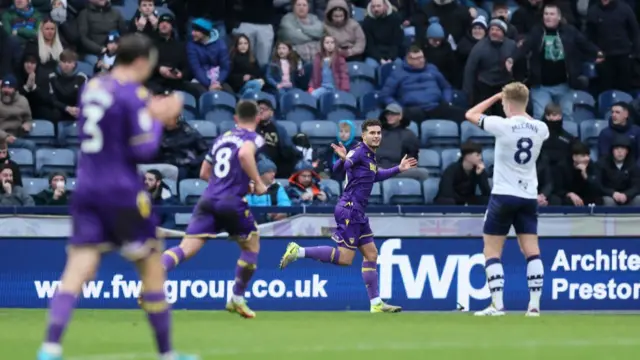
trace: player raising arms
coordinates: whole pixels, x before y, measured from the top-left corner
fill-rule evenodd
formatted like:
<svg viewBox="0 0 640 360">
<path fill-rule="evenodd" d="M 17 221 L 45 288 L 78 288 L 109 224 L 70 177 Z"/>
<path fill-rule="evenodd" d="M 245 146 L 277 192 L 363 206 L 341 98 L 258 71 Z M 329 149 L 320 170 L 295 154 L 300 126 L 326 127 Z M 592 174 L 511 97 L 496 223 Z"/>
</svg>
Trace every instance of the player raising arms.
<svg viewBox="0 0 640 360">
<path fill-rule="evenodd" d="M 310 247 L 304 248 L 293 242 L 288 245 L 280 264 L 281 270 L 299 258 L 308 258 L 327 263 L 345 266 L 351 265 L 355 255 L 355 249 L 359 249 L 363 256 L 362 274 L 371 304 L 370 311 L 374 313 L 387 312 L 400 312 L 402 308 L 384 303 L 379 296 L 377 265 L 378 252 L 374 243 L 373 235 L 365 211 L 374 183 L 388 179 L 417 165 L 417 159 L 404 157 L 398 166 L 388 169 L 377 169 L 375 153 L 381 142 L 381 124 L 379 120 L 371 119 L 365 121 L 362 125 L 363 142 L 347 153 L 343 145 L 332 145 L 335 152 L 340 158 L 333 166 L 333 171 L 346 171 L 345 187 L 344 192 L 335 208 L 334 215 L 338 229 L 331 238 L 339 244 L 337 248 L 328 246 Z"/>
<path fill-rule="evenodd" d="M 115 66 L 109 75 L 93 79 L 83 89 L 80 99 L 78 124 L 81 154 L 77 171 L 77 184 L 70 210 L 73 221 L 72 235 L 69 241 L 67 262 L 57 292 L 51 300 L 46 338 L 38 355 L 38 360 L 62 360 L 61 339 L 70 319 L 84 282 L 93 279 L 100 263 L 102 251 L 119 247 L 123 256 L 135 263 L 145 289 L 143 295 L 149 322 L 154 331 L 160 360 L 196 360 L 195 356 L 178 355 L 173 352 L 171 342 L 171 315 L 164 293 L 165 271 L 161 262 L 161 242 L 156 239 L 156 220 L 152 213 L 150 198 L 145 191 L 136 164 L 154 159 L 159 148 L 164 123 L 174 121 L 182 109 L 182 99 L 176 95 L 161 99 L 150 99 L 147 90 L 140 84 L 147 79 L 155 67 L 158 52 L 147 37 L 136 34 L 122 37 L 119 42 Z"/>
<path fill-rule="evenodd" d="M 484 310 L 475 313 L 476 316 L 504 316 L 503 292 L 504 284 L 504 271 L 501 262 L 502 249 L 512 224 L 521 249 L 527 260 L 527 276 L 530 295 L 527 316 L 539 316 L 544 270 L 540 255 L 537 231 L 537 190 L 538 186 L 536 164 L 543 142 L 550 136 L 546 123 L 531 118 L 526 112 L 529 95 L 529 90 L 525 85 L 516 82 L 506 85 L 500 93 L 476 105 L 466 113 L 467 120 L 477 125 L 496 137 L 493 185 L 492 193 L 486 212 L 483 232 L 485 264 L 488 284 L 492 297 L 492 304 Z M 485 111 L 501 99 L 506 118 L 483 115 Z"/>
<path fill-rule="evenodd" d="M 196 254 L 203 246 L 207 238 L 214 238 L 215 234 L 226 230 L 231 238 L 237 241 L 241 249 L 241 254 L 236 267 L 233 294 L 226 307 L 228 311 L 237 313 L 246 318 L 254 318 L 255 314 L 246 304 L 244 295 L 249 282 L 256 268 L 260 246 L 257 225 L 244 198 L 252 180 L 255 194 L 264 194 L 267 190 L 259 175 L 255 159 L 256 151 L 265 144 L 263 138 L 255 132 L 258 122 L 258 107 L 254 101 L 240 101 L 236 108 L 236 128 L 227 132 L 216 139 L 200 170 L 200 178 L 209 181 L 207 188 L 195 207 L 185 236 L 179 246 L 165 251 L 161 260 L 167 270 L 173 269 L 180 263 Z"/>
</svg>

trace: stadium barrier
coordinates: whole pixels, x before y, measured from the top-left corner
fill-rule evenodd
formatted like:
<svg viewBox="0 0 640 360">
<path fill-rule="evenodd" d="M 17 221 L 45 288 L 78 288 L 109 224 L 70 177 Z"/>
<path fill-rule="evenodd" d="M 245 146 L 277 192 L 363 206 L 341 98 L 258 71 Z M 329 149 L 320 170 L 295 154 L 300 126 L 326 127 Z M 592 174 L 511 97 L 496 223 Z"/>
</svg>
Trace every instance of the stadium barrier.
<svg viewBox="0 0 640 360">
<path fill-rule="evenodd" d="M 408 310 L 425 311 L 478 310 L 489 304 L 489 295 L 483 268 L 482 242 L 480 238 L 388 238 L 378 240 L 380 289 L 381 296 Z M 640 310 L 640 281 L 637 276 L 640 265 L 640 240 L 636 238 L 559 238 L 548 237 L 541 239 L 542 257 L 545 264 L 545 285 L 542 300 L 543 310 Z M 255 310 L 368 310 L 368 301 L 362 280 L 358 257 L 352 267 L 339 267 L 305 259 L 293 264 L 283 272 L 278 269 L 280 257 L 289 241 L 294 240 L 305 246 L 328 244 L 326 238 L 298 238 L 265 238 L 259 258 L 258 269 L 246 295 Z M 65 260 L 65 243 L 63 239 L 4 239 L 0 243 L 0 307 L 43 308 L 55 291 Z M 195 257 L 171 272 L 165 287 L 169 301 L 178 309 L 222 309 L 233 284 L 233 272 L 239 251 L 234 243 L 219 239 L 211 242 Z M 135 308 L 140 285 L 131 265 L 116 254 L 109 254 L 105 258 L 95 280 L 85 285 L 80 306 L 84 308 Z M 525 261 L 515 241 L 509 241 L 503 259 L 506 277 L 505 303 L 508 310 L 525 311 L 528 300 Z M 178 242 L 172 239 L 167 245 L 172 246 Z"/>
</svg>

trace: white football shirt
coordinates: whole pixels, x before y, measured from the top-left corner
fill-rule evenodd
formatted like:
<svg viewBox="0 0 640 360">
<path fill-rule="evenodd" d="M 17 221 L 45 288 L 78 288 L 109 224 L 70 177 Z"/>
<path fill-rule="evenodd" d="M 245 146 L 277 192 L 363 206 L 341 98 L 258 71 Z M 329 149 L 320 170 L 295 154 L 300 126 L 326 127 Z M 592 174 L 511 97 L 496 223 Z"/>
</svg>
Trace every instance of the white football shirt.
<svg viewBox="0 0 640 360">
<path fill-rule="evenodd" d="M 494 156 L 494 170 L 492 194 L 508 195 L 530 199 L 536 199 L 538 194 L 537 189 L 538 185 L 536 165 L 543 143 L 549 136 L 549 131 L 547 126 L 544 122 L 520 115 L 509 118 L 504 118 L 496 116 L 481 116 L 479 126 L 496 137 Z"/>
</svg>

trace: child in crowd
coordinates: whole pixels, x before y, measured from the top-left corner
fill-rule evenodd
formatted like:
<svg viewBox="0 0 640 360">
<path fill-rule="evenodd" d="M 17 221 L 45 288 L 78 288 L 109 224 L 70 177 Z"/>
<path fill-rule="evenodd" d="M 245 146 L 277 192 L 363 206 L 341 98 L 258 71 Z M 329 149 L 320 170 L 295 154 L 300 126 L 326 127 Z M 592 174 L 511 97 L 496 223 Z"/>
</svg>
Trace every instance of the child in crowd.
<svg viewBox="0 0 640 360">
<path fill-rule="evenodd" d="M 277 43 L 271 62 L 268 67 L 267 72 L 267 80 L 269 84 L 276 88 L 281 92 L 285 92 L 290 89 L 295 87 L 295 82 L 298 77 L 303 75 L 304 73 L 302 61 L 300 60 L 290 44 L 281 41 Z"/>
<path fill-rule="evenodd" d="M 236 39 L 234 47 L 230 51 L 231 70 L 227 82 L 231 88 L 242 96 L 248 92 L 260 92 L 265 83 L 261 76 L 261 70 L 252 51 L 249 38 L 245 35 L 241 34 Z"/>
<path fill-rule="evenodd" d="M 117 31 L 112 31 L 107 38 L 106 50 L 105 52 L 96 64 L 95 69 L 94 68 L 95 73 L 106 72 L 110 71 L 111 67 L 115 64 L 116 52 L 118 48 L 118 41 L 120 36 Z"/>
<path fill-rule="evenodd" d="M 326 35 L 321 40 L 321 49 L 316 55 L 313 62 L 313 68 L 309 87 L 309 91 L 314 97 L 319 98 L 325 93 L 337 90 L 349 92 L 350 86 L 347 66 L 345 58 L 337 51 L 335 40 L 332 36 Z"/>
</svg>

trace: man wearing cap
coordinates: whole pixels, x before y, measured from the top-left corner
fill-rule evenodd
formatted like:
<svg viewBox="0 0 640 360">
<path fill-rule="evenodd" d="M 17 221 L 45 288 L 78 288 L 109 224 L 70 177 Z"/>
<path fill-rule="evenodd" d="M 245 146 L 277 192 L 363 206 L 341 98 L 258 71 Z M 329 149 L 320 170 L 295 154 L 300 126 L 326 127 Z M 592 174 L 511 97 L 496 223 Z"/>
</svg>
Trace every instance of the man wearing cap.
<svg viewBox="0 0 640 360">
<path fill-rule="evenodd" d="M 226 44 L 224 40 L 219 38 L 219 32 L 213 28 L 212 22 L 203 18 L 198 18 L 192 21 L 191 39 L 187 45 L 187 56 L 190 68 L 196 80 L 209 91 L 222 90 L 230 71 L 230 61 Z"/>
<path fill-rule="evenodd" d="M 508 29 L 507 24 L 502 20 L 497 18 L 490 21 L 489 26 L 489 36 L 479 41 L 472 50 L 469 56 L 465 67 L 463 81 L 463 89 L 472 100 L 472 104 L 477 104 L 493 95 L 502 91 L 502 87 L 513 80 L 512 71 L 513 63 L 512 59 L 517 49 L 516 42 L 506 37 L 506 34 Z M 501 116 L 505 116 L 500 103 L 496 103 L 490 110 L 492 115 Z"/>
<path fill-rule="evenodd" d="M 301 154 L 297 151 L 293 144 L 291 137 L 283 126 L 279 125 L 273 118 L 273 105 L 267 98 L 258 100 L 260 123 L 255 131 L 264 138 L 265 142 L 262 153 L 272 161 L 278 165 L 278 170 L 277 177 L 282 178 L 288 178 L 293 171 L 297 162 L 301 158 Z"/>
<path fill-rule="evenodd" d="M 32 117 L 30 108 L 27 99 L 16 90 L 17 81 L 14 75 L 6 75 L 2 81 L 2 85 L 0 95 L 0 141 L 6 141 L 10 147 L 19 148 L 25 148 L 35 152 L 36 146 L 33 141 L 22 138 L 28 135 L 32 127 Z"/>
</svg>

